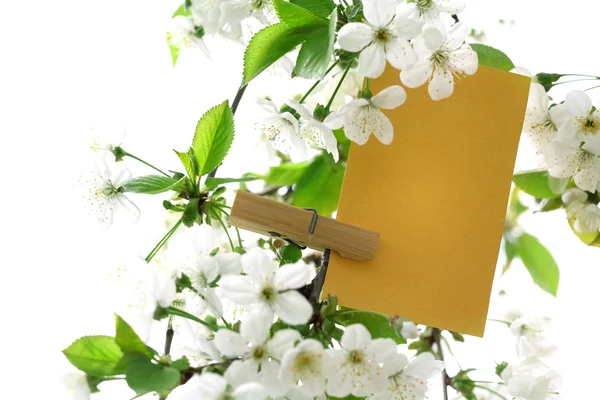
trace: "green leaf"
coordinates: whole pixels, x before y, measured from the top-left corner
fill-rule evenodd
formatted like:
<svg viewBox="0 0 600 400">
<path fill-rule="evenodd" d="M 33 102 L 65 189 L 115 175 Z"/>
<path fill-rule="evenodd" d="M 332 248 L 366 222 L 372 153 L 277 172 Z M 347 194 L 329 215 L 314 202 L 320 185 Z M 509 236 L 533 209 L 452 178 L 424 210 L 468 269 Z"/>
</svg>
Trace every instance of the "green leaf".
<svg viewBox="0 0 600 400">
<path fill-rule="evenodd" d="M 175 66 L 181 50 L 174 42 L 171 33 L 167 33 L 166 35 L 167 43 L 168 44 L 172 60 L 172 65 Z"/>
<path fill-rule="evenodd" d="M 451 334 L 454 340 L 458 342 L 464 342 L 465 340 L 464 336 L 461 334 L 457 332 L 449 331 Z"/>
<path fill-rule="evenodd" d="M 524 192 L 538 198 L 548 198 L 548 199 L 561 197 L 561 193 L 556 193 L 551 190 L 549 182 L 548 171 L 538 170 L 540 171 L 531 171 L 519 173 L 513 176 L 513 182 Z"/>
<path fill-rule="evenodd" d="M 541 244 L 537 238 L 524 232 L 518 239 L 519 256 L 528 270 L 535 283 L 541 288 L 552 295 L 556 296 L 559 283 L 559 278 L 560 274 L 558 266 L 551 254 L 546 247 Z"/>
<path fill-rule="evenodd" d="M 202 176 L 210 172 L 219 166 L 229 151 L 234 138 L 234 125 L 233 114 L 228 102 L 226 101 L 209 110 L 205 113 L 197 124 L 195 133 L 192 144 L 193 156 L 197 166 L 198 175 Z"/>
<path fill-rule="evenodd" d="M 261 178 L 258 176 L 246 176 L 248 177 L 234 178 L 208 178 L 205 183 L 206 190 L 211 190 L 221 185 L 226 183 L 241 182 L 247 182 L 256 180 Z"/>
<path fill-rule="evenodd" d="M 326 27 L 328 23 L 327 19 L 317 15 L 307 9 L 284 0 L 274 0 L 273 3 L 275 10 L 280 20 L 295 31 L 301 31 L 305 33 L 310 32 L 316 28 Z"/>
<path fill-rule="evenodd" d="M 150 194 L 157 194 L 172 190 L 178 192 L 184 189 L 183 188 L 185 183 L 185 178 L 177 180 L 173 178 L 160 175 L 148 175 L 133 179 L 123 186 L 124 191 L 128 192 Z"/>
<path fill-rule="evenodd" d="M 123 355 L 123 353 L 113 337 L 106 336 L 84 336 L 74 342 L 62 352 L 74 366 L 87 374 L 94 376 L 105 376 L 113 374 L 115 367 Z"/>
<path fill-rule="evenodd" d="M 363 324 L 369 331 L 373 339 L 378 338 L 392 338 L 397 344 L 402 344 L 406 343 L 406 340 L 397 334 L 394 328 L 390 325 L 389 318 L 385 315 L 379 313 L 361 310 L 345 309 L 327 317 L 330 320 L 338 325 L 347 326 L 358 323 Z"/>
<path fill-rule="evenodd" d="M 543 199 L 540 203 L 539 207 L 538 212 L 547 212 L 562 208 L 563 204 L 562 200 L 559 196 L 558 198 L 550 199 Z"/>
<path fill-rule="evenodd" d="M 268 26 L 256 33 L 252 38 L 245 51 L 244 60 L 244 71 L 243 75 L 245 85 L 275 62 L 304 41 L 306 38 L 306 34 L 302 32 L 297 32 L 283 22 Z"/>
<path fill-rule="evenodd" d="M 150 359 L 158 353 L 146 345 L 127 322 L 120 317 L 119 315 L 115 314 L 116 332 L 115 340 L 123 352 L 123 353 L 136 352 L 144 355 Z"/>
<path fill-rule="evenodd" d="M 302 257 L 302 250 L 297 246 L 293 244 L 289 244 L 283 248 L 280 253 L 281 260 L 280 261 L 280 265 L 289 264 L 293 264 L 299 261 Z"/>
<path fill-rule="evenodd" d="M 314 14 L 324 18 L 328 17 L 335 7 L 335 3 L 331 0 L 290 0 L 290 2 L 308 10 Z"/>
<path fill-rule="evenodd" d="M 334 163 L 329 155 L 322 155 L 316 157 L 299 180 L 294 191 L 292 202 L 294 206 L 300 207 L 315 208 L 321 215 L 330 216 L 337 208 L 344 176 L 345 168 L 339 163 Z"/>
<path fill-rule="evenodd" d="M 191 12 L 190 10 L 186 8 L 185 4 L 182 4 L 181 6 L 177 8 L 177 9 L 172 16 L 173 18 L 179 16 L 191 16 Z"/>
<path fill-rule="evenodd" d="M 504 248 L 506 259 L 506 263 L 503 269 L 503 273 L 508 270 L 512 262 L 518 255 L 518 243 L 510 239 L 508 235 L 503 235 L 503 240 Z"/>
<path fill-rule="evenodd" d="M 196 173 L 194 169 L 194 167 L 192 159 L 189 153 L 184 152 L 180 152 L 176 150 L 174 150 L 174 151 L 180 159 L 189 177 L 192 181 L 195 181 Z"/>
<path fill-rule="evenodd" d="M 129 387 L 135 391 L 139 395 L 152 392 L 161 393 L 166 393 L 179 386 L 181 377 L 179 371 L 172 367 L 153 364 L 150 360 L 140 358 L 131 364 L 127 370 L 126 381 Z"/>
<path fill-rule="evenodd" d="M 331 14 L 328 27 L 317 29 L 309 34 L 298 55 L 292 76 L 297 76 L 309 79 L 320 79 L 325 75 L 333 54 L 337 22 L 337 9 L 334 9 Z"/>
<path fill-rule="evenodd" d="M 187 227 L 191 227 L 194 223 L 198 215 L 198 211 L 199 199 L 197 198 L 191 198 L 188 203 L 183 213 L 182 220 L 183 224 Z"/>
<path fill-rule="evenodd" d="M 565 75 L 553 73 L 538 73 L 535 77 L 538 83 L 542 85 L 546 91 L 546 92 L 550 90 L 560 78 L 564 76 Z"/>
<path fill-rule="evenodd" d="M 311 164 L 310 160 L 305 162 L 295 163 L 288 163 L 273 167 L 271 167 L 268 174 L 262 177 L 266 184 L 278 186 L 291 186 L 297 183 Z"/>
<path fill-rule="evenodd" d="M 174 368 L 180 371 L 182 371 L 188 369 L 190 366 L 189 362 L 187 358 L 184 357 L 174 361 L 171 365 Z"/>
<path fill-rule="evenodd" d="M 600 238 L 600 232 L 590 233 L 584 233 L 578 232 L 575 228 L 575 216 L 568 219 L 569 224 L 574 234 L 585 244 L 589 246 L 596 246 L 600 247 L 597 243 Z"/>
<path fill-rule="evenodd" d="M 479 64 L 495 68 L 502 70 L 509 71 L 515 68 L 514 64 L 511 60 L 506 54 L 499 50 L 489 46 L 481 44 L 469 44 L 472 48 L 478 55 L 479 60 Z"/>
</svg>

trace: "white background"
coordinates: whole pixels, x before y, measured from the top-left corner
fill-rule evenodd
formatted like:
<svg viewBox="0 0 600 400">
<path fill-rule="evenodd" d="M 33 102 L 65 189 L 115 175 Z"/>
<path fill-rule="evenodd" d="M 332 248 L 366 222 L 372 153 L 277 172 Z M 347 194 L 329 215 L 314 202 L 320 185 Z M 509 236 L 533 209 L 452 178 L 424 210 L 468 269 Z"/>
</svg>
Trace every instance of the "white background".
<svg viewBox="0 0 600 400">
<path fill-rule="evenodd" d="M 83 208 L 76 182 L 91 169 L 87 145 L 89 127 L 94 124 L 125 123 L 127 127 L 126 149 L 165 168 L 177 168 L 177 159 L 169 150 L 187 148 L 197 119 L 209 107 L 233 96 L 240 80 L 242 47 L 220 42 L 209 43 L 214 56 L 210 61 L 195 55 L 183 58 L 180 66 L 173 70 L 164 34 L 169 16 L 178 5 L 176 1 L 82 0 L 7 2 L 0 3 L 0 115 L 2 190 L 1 202 L 2 252 L 0 345 L 4 375 L 2 393 L 17 398 L 55 398 L 43 395 L 55 373 L 66 368 L 60 351 L 74 339 L 84 334 L 111 333 L 112 317 L 107 277 L 124 253 L 146 253 L 165 230 L 158 201 L 139 197 L 134 199 L 145 214 L 136 226 L 120 225 L 107 230 L 98 226 Z M 594 367 L 600 355 L 597 344 L 600 267 L 600 249 L 586 248 L 570 233 L 562 211 L 547 215 L 531 215 L 523 218 L 524 227 L 551 248 L 562 271 L 558 300 L 536 289 L 520 264 L 495 284 L 495 292 L 504 287 L 509 292 L 509 300 L 492 299 L 492 309 L 504 309 L 505 304 L 515 304 L 533 314 L 553 315 L 555 323 L 553 335 L 561 350 L 552 363 L 564 376 L 563 396 L 567 399 L 595 398 L 598 375 Z M 486 32 L 487 43 L 506 51 L 516 64 L 537 72 L 581 73 L 599 75 L 598 64 L 597 28 L 600 4 L 589 0 L 554 1 L 542 0 L 472 0 L 460 18 L 472 27 Z M 281 90 L 284 81 L 276 76 L 254 82 L 236 116 L 237 142 L 226 162 L 223 175 L 263 169 L 265 153 L 255 146 L 253 97 Z M 463 367 L 494 368 L 493 362 L 509 358 L 510 338 L 502 327 L 490 321 L 485 339 L 472 339 L 455 350 Z M 517 169 L 534 167 L 532 149 L 522 145 Z M 582 86 L 562 85 L 550 94 L 561 100 L 568 89 Z M 126 398 L 107 387 L 105 398 Z M 149 173 L 147 169 L 132 166 L 134 174 Z M 599 89 L 590 92 L 598 107 Z M 500 18 L 515 24 L 498 24 Z M 282 97 L 295 93 L 291 88 Z"/>
</svg>

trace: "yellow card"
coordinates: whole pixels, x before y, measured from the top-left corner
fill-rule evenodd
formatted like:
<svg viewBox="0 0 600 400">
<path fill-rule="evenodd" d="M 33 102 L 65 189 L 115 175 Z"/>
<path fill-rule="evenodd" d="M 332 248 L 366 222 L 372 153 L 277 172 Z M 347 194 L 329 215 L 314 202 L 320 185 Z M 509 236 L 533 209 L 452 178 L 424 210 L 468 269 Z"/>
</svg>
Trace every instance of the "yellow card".
<svg viewBox="0 0 600 400">
<path fill-rule="evenodd" d="M 337 216 L 338 220 L 379 232 L 380 238 L 374 261 L 355 261 L 342 258 L 332 252 L 323 293 L 337 295 L 341 305 L 351 308 L 368 310 L 410 318 L 415 322 L 472 335 L 483 336 L 492 282 L 499 250 L 517 148 L 524 118 L 530 83 L 530 78 L 481 66 L 475 75 L 458 81 L 453 95 L 448 99 L 436 102 L 429 98 L 426 85 L 418 89 L 407 91 L 407 102 L 397 109 L 386 112 L 394 127 L 394 141 L 387 147 L 373 137 L 363 147 L 352 143 Z M 375 95 L 388 86 L 399 84 L 398 72 L 388 66 L 384 75 L 370 85 Z"/>
</svg>

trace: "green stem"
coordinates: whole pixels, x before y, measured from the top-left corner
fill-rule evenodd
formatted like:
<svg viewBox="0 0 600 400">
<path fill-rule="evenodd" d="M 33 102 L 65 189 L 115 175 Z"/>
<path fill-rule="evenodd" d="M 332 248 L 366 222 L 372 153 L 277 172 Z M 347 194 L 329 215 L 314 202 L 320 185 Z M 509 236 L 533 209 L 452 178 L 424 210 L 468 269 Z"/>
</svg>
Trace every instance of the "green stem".
<svg viewBox="0 0 600 400">
<path fill-rule="evenodd" d="M 557 85 L 572 83 L 576 82 L 589 81 L 596 81 L 600 78 L 587 78 L 585 79 L 576 79 L 568 81 L 559 82 L 552 85 L 552 87 L 559 86 Z"/>
<path fill-rule="evenodd" d="M 330 109 L 331 105 L 348 73 L 350 69 L 352 66 L 352 62 L 350 62 L 346 68 L 339 82 L 334 91 L 325 108 L 328 112 Z"/>
<path fill-rule="evenodd" d="M 371 86 L 370 88 L 371 79 L 367 77 L 366 80 L 366 90 L 367 88 L 370 92 Z"/>
<path fill-rule="evenodd" d="M 501 323 L 506 324 L 508 326 L 512 325 L 510 324 L 512 323 L 507 321 L 495 319 L 486 319 L 489 321 Z"/>
<path fill-rule="evenodd" d="M 228 232 L 227 228 L 225 224 L 222 220 L 223 219 L 219 218 L 219 222 L 223 228 L 227 236 L 231 246 L 231 250 L 234 251 L 235 247 L 231 238 Z"/>
<path fill-rule="evenodd" d="M 502 399 L 507 400 L 508 400 L 507 398 L 496 391 L 491 389 L 484 386 L 475 384 L 474 386 L 481 389 L 485 390 L 493 394 Z"/>
<path fill-rule="evenodd" d="M 215 206 L 220 209 L 220 211 L 229 217 L 230 217 L 230 214 L 223 208 L 229 209 L 233 208 L 222 204 L 215 203 L 211 203 Z M 239 246 L 243 251 L 244 249 L 240 233 L 238 228 L 234 227 L 236 231 L 239 244 Z M 233 251 L 233 246 L 232 249 Z"/>
<path fill-rule="evenodd" d="M 173 307 L 168 307 L 164 310 L 171 315 L 181 317 L 192 320 L 199 323 L 215 332 L 219 329 L 218 327 L 195 316 L 184 311 Z"/>
<path fill-rule="evenodd" d="M 561 74 L 561 76 L 575 76 L 584 77 L 600 79 L 600 77 L 591 75 L 581 74 Z"/>
<path fill-rule="evenodd" d="M 169 175 L 163 171 L 149 163 L 130 153 L 122 149 L 124 153 L 124 155 L 134 159 L 157 171 L 162 174 L 166 176 L 166 177 L 170 177 L 170 175 Z"/>
<path fill-rule="evenodd" d="M 585 91 L 594 90 L 592 89 L 600 88 L 600 85 L 596 86 L 583 90 Z"/>
<path fill-rule="evenodd" d="M 179 219 L 175 224 L 165 235 L 151 251 L 145 259 L 145 260 L 148 264 L 156 254 L 168 240 L 175 232 L 177 229 L 182 223 L 182 219 Z"/>
<path fill-rule="evenodd" d="M 316 81 L 313 85 L 303 96 L 299 101 L 300 104 L 302 104 L 314 89 L 322 82 L 323 78 L 331 72 L 340 61 L 338 58 L 332 65 L 331 65 L 322 78 Z"/>
</svg>

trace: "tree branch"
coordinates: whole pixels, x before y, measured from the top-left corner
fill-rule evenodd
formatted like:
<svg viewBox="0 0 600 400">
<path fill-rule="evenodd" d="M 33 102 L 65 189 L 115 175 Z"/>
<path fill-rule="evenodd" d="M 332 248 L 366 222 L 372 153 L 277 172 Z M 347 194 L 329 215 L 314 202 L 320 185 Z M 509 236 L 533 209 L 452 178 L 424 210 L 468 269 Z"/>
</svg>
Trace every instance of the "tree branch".
<svg viewBox="0 0 600 400">
<path fill-rule="evenodd" d="M 437 358 L 442 361 L 444 361 L 444 357 L 441 340 L 442 338 L 441 334 L 441 330 L 437 328 L 432 328 L 432 332 L 431 336 L 433 340 L 437 347 Z M 444 400 L 448 400 L 448 392 L 447 388 L 449 383 L 449 378 L 445 367 L 442 373 L 442 385 Z"/>
</svg>

